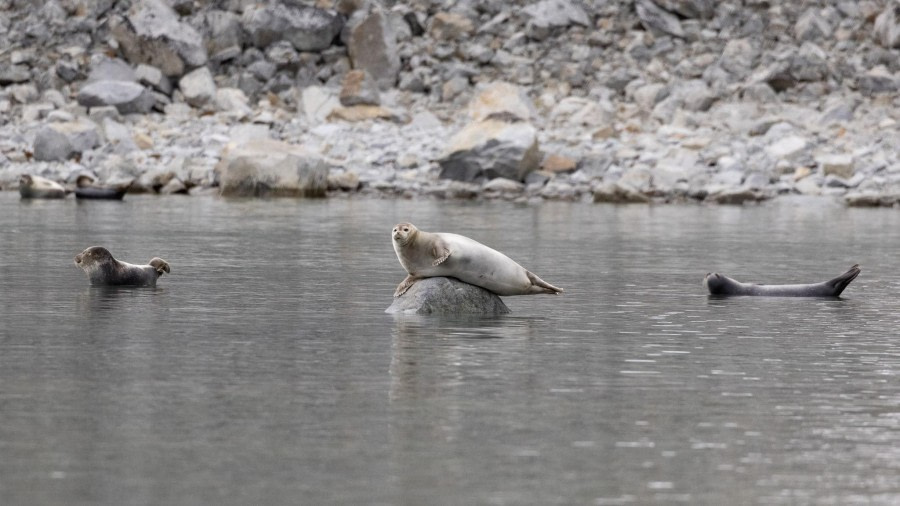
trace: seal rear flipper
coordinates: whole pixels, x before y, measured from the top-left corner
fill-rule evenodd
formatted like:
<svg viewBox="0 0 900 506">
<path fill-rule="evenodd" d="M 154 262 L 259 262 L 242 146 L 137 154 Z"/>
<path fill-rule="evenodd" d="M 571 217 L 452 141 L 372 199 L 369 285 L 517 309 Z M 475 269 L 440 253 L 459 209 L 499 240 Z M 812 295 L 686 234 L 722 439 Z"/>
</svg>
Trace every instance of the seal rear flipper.
<svg viewBox="0 0 900 506">
<path fill-rule="evenodd" d="M 839 296 L 842 292 L 859 274 L 862 271 L 857 263 L 845 273 L 833 279 L 826 282 L 825 284 L 835 289 L 834 290 L 833 296 Z"/>
<path fill-rule="evenodd" d="M 539 293 L 545 293 L 558 295 L 564 291 L 563 289 L 554 286 L 544 281 L 536 275 L 531 272 L 526 270 L 526 274 L 529 280 L 534 286 L 539 287 L 545 289 L 538 292 Z"/>
<path fill-rule="evenodd" d="M 402 295 L 417 281 L 423 278 L 412 276 L 414 275 L 408 275 L 398 286 L 394 293 L 394 297 L 398 297 Z"/>
</svg>

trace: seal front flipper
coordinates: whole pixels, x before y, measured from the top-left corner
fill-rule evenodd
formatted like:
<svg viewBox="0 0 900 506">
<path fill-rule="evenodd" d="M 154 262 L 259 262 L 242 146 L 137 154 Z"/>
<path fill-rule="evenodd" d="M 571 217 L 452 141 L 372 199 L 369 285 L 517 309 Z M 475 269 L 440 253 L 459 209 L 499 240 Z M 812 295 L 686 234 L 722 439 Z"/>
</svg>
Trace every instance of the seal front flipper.
<svg viewBox="0 0 900 506">
<path fill-rule="evenodd" d="M 423 278 L 412 276 L 414 275 L 408 275 L 398 286 L 394 294 L 394 297 L 398 297 L 402 295 L 416 282 Z"/>
<path fill-rule="evenodd" d="M 451 251 L 448 245 L 445 241 L 439 239 L 435 243 L 433 250 L 433 254 L 436 258 L 432 264 L 432 266 L 437 266 L 441 264 L 450 257 Z"/>
<path fill-rule="evenodd" d="M 826 282 L 826 284 L 834 289 L 833 296 L 839 296 L 846 287 L 860 274 L 861 270 L 858 264 L 855 264 L 845 273 L 833 279 Z"/>
</svg>

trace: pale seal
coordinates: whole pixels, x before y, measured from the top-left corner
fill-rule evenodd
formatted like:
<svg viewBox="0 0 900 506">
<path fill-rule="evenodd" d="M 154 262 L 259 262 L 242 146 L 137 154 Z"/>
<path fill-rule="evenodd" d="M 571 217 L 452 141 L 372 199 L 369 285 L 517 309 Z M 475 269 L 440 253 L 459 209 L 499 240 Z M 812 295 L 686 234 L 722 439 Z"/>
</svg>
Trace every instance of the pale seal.
<svg viewBox="0 0 900 506">
<path fill-rule="evenodd" d="M 169 263 L 157 257 L 151 259 L 148 265 L 136 265 L 116 260 L 105 247 L 95 246 L 86 249 L 75 257 L 74 261 L 76 265 L 85 271 L 92 285 L 105 286 L 155 286 L 158 278 L 164 273 L 170 273 Z"/>
<path fill-rule="evenodd" d="M 767 285 L 743 283 L 723 275 L 716 273 L 707 274 L 703 283 L 712 295 L 740 295 L 763 296 L 792 297 L 837 297 L 860 273 L 860 265 L 854 265 L 845 273 L 828 281 L 811 284 L 801 284 Z"/>
<path fill-rule="evenodd" d="M 402 295 L 418 280 L 430 277 L 452 277 L 503 296 L 537 294 L 560 294 L 563 289 L 550 285 L 505 255 L 470 238 L 452 233 L 430 233 L 419 230 L 411 223 L 401 223 L 394 226 L 392 232 L 392 242 L 399 261 L 408 274 L 395 291 L 394 297 Z"/>
<path fill-rule="evenodd" d="M 26 174 L 20 176 L 19 181 L 19 192 L 22 199 L 63 199 L 66 195 L 65 187 L 49 179 L 39 176 L 34 176 Z"/>
</svg>

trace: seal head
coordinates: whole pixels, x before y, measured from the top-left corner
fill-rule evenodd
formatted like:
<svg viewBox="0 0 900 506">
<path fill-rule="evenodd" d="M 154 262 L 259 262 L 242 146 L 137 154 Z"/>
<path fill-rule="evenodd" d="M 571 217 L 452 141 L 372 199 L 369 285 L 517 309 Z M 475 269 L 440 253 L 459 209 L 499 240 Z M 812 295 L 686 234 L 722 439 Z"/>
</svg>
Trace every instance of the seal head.
<svg viewBox="0 0 900 506">
<path fill-rule="evenodd" d="M 170 265 L 164 260 L 155 256 L 147 265 L 136 265 L 116 260 L 106 248 L 99 246 L 94 246 L 86 249 L 81 253 L 75 256 L 74 263 L 86 273 L 92 285 L 101 286 L 155 286 L 158 278 L 164 273 L 170 273 Z"/>
</svg>

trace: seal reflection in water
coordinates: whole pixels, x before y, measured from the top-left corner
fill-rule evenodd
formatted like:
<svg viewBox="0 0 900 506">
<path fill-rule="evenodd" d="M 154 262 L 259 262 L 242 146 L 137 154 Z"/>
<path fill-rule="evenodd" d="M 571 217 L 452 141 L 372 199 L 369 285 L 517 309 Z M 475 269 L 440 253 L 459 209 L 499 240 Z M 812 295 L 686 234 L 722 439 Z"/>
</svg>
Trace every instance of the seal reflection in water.
<svg viewBox="0 0 900 506">
<path fill-rule="evenodd" d="M 151 259 L 148 265 L 136 265 L 116 260 L 107 249 L 99 246 L 95 246 L 86 249 L 75 257 L 74 261 L 76 265 L 85 271 L 92 285 L 99 286 L 155 286 L 158 278 L 164 273 L 170 273 L 169 263 L 157 257 Z"/>
<path fill-rule="evenodd" d="M 861 269 L 858 264 L 853 266 L 845 273 L 831 280 L 819 283 L 809 284 L 775 285 L 767 285 L 743 283 L 723 275 L 716 273 L 707 274 L 703 282 L 712 295 L 740 295 L 763 296 L 800 297 L 837 297 L 859 274 Z"/>
<path fill-rule="evenodd" d="M 402 295 L 418 280 L 430 277 L 452 277 L 467 283 L 481 287 L 502 296 L 537 294 L 560 294 L 563 289 L 550 285 L 505 255 L 474 240 L 460 235 L 448 233 L 429 233 L 420 230 L 410 223 L 401 223 L 394 226 L 392 232 L 392 242 L 400 263 L 409 274 L 395 290 L 395 297 Z"/>
</svg>

